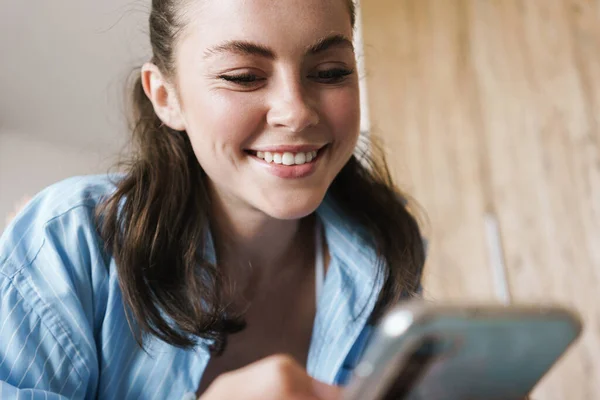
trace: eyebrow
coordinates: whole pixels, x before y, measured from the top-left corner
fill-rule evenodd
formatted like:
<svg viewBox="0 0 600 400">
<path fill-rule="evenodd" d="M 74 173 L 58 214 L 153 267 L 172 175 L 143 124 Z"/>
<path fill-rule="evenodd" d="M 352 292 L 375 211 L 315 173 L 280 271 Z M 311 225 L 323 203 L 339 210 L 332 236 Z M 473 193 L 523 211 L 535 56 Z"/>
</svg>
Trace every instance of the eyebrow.
<svg viewBox="0 0 600 400">
<path fill-rule="evenodd" d="M 222 53 L 234 53 L 242 55 L 255 55 L 270 59 L 275 59 L 275 55 L 273 51 L 267 47 L 247 41 L 234 40 L 232 41 L 228 41 L 224 43 L 208 49 L 205 52 L 205 58 Z"/>
<path fill-rule="evenodd" d="M 205 57 L 213 56 L 222 53 L 234 53 L 244 55 L 257 56 L 274 60 L 276 56 L 274 51 L 268 47 L 248 41 L 238 40 L 232 40 L 210 48 L 205 51 Z M 354 47 L 352 41 L 344 35 L 336 34 L 321 39 L 306 49 L 306 54 L 311 55 L 315 55 L 335 47 L 347 47 L 354 51 Z"/>
<path fill-rule="evenodd" d="M 315 44 L 309 47 L 306 53 L 314 55 L 325 51 L 331 48 L 338 47 L 345 47 L 349 48 L 354 52 L 354 47 L 352 41 L 344 35 L 339 34 L 335 34 L 321 39 Z"/>
</svg>

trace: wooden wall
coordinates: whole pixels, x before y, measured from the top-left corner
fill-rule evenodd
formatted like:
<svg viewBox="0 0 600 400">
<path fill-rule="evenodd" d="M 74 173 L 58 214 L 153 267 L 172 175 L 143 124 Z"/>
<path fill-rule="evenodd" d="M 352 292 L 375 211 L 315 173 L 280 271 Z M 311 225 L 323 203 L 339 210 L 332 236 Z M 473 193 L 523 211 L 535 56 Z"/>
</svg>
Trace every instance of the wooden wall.
<svg viewBox="0 0 600 400">
<path fill-rule="evenodd" d="M 600 0 L 362 0 L 362 22 L 371 131 L 384 139 L 398 183 L 419 201 L 428 215 L 428 231 L 432 240 L 425 284 L 427 298 L 443 301 L 448 299 L 497 300 L 502 284 L 495 276 L 485 221 L 496 221 L 505 265 L 508 291 L 513 302 L 557 302 L 577 309 L 585 319 L 585 332 L 575 348 L 555 367 L 534 392 L 534 398 L 554 400 L 600 399 Z"/>
</svg>

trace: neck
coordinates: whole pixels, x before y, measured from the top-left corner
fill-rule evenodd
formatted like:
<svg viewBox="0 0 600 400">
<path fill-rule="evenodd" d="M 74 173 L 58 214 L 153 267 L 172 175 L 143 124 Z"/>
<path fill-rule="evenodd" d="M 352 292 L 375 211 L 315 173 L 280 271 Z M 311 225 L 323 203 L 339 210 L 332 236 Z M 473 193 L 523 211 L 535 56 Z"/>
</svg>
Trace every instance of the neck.
<svg viewBox="0 0 600 400">
<path fill-rule="evenodd" d="M 314 215 L 295 220 L 280 220 L 270 217 L 255 209 L 237 206 L 229 206 L 217 200 L 213 204 L 211 226 L 218 263 L 228 277 L 233 278 L 237 284 L 241 283 L 245 285 L 249 283 L 260 287 L 264 281 L 275 283 L 277 277 L 293 274 L 299 268 L 306 265 L 309 256 L 314 256 Z"/>
</svg>

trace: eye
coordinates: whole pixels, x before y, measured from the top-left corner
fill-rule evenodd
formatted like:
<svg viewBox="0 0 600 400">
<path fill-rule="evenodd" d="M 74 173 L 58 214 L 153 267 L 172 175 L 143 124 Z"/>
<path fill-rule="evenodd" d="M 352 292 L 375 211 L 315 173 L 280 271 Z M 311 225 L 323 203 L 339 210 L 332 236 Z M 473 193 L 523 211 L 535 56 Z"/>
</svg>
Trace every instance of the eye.
<svg viewBox="0 0 600 400">
<path fill-rule="evenodd" d="M 225 81 L 233 83 L 240 86 L 250 87 L 255 85 L 265 80 L 265 78 L 262 78 L 254 74 L 248 73 L 241 74 L 231 74 L 233 75 L 225 74 L 219 75 L 219 78 Z"/>
<path fill-rule="evenodd" d="M 353 74 L 355 70 L 339 68 L 335 68 L 333 69 L 318 71 L 316 74 L 308 76 L 322 83 L 329 84 L 333 84 L 341 82 L 348 76 Z"/>
</svg>

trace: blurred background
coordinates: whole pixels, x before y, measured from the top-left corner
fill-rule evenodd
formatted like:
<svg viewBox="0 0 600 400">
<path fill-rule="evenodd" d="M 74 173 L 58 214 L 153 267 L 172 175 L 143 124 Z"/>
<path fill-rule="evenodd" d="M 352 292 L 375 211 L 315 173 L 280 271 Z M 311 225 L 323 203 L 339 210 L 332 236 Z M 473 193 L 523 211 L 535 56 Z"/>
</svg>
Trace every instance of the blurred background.
<svg viewBox="0 0 600 400">
<path fill-rule="evenodd" d="M 533 399 L 600 399 L 600 130 L 600 0 L 363 0 L 358 44 L 363 80 L 363 131 L 384 139 L 397 183 L 420 203 L 427 215 L 424 226 L 431 243 L 425 282 L 425 296 L 434 301 L 456 300 L 563 304 L 579 311 L 586 325 L 583 337 L 537 388 Z M 127 140 L 124 88 L 127 75 L 149 57 L 146 23 L 150 1 L 92 0 L 6 0 L 0 13 L 0 222 L 21 199 L 68 175 L 107 172 Z"/>
<path fill-rule="evenodd" d="M 23 196 L 30 196 L 56 181 L 73 175 L 106 172 L 115 162 L 118 154 L 128 140 L 124 104 L 125 82 L 133 68 L 142 64 L 148 58 L 149 46 L 146 27 L 150 2 L 134 0 L 59 0 L 50 2 L 37 0 L 4 0 L 0 12 L 0 232 L 4 227 L 4 217 Z"/>
<path fill-rule="evenodd" d="M 371 133 L 385 138 L 398 182 L 423 205 L 429 218 L 428 228 L 432 241 L 425 281 L 426 297 L 435 300 L 469 300 L 537 303 L 556 302 L 579 310 L 586 324 L 583 337 L 535 391 L 533 399 L 600 399 L 600 143 L 600 0 L 365 0 L 362 5 L 362 15 Z"/>
</svg>

